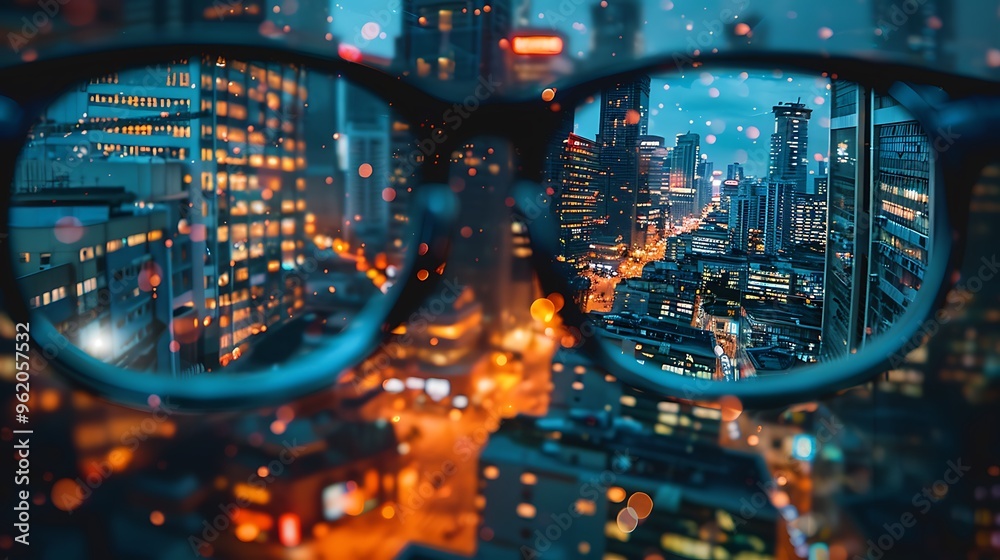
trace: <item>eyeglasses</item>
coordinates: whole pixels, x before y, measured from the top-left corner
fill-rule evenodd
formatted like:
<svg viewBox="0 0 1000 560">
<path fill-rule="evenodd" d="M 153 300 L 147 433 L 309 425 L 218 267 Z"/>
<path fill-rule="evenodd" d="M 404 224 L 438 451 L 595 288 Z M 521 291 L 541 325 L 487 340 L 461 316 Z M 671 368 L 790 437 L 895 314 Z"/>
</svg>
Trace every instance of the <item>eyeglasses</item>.
<svg viewBox="0 0 1000 560">
<path fill-rule="evenodd" d="M 810 399 L 859 383 L 900 362 L 943 304 L 962 247 L 969 193 L 995 147 L 991 124 L 999 118 L 996 84 L 892 64 L 803 56 L 716 56 L 626 63 L 615 75 L 582 76 L 528 92 L 485 75 L 467 90 L 426 88 L 344 60 L 273 48 L 201 44 L 140 49 L 33 63 L 9 69 L 0 97 L 4 118 L 5 170 L 13 188 L 3 215 L 12 272 L 1 279 L 15 318 L 27 322 L 42 358 L 69 379 L 112 400 L 142 405 L 154 396 L 184 410 L 211 410 L 275 405 L 330 386 L 362 361 L 438 288 L 455 237 L 477 234 L 469 226 L 512 210 L 514 219 L 494 234 L 524 237 L 514 256 L 530 263 L 547 297 L 534 302 L 529 323 L 565 327 L 564 345 L 586 353 L 623 381 L 664 396 L 708 401 L 732 398 L 754 408 Z M 459 209 L 453 173 L 458 169 L 464 186 L 509 188 L 508 207 Z M 431 345 L 460 340 L 463 322 L 441 313 L 425 334 Z M 498 137 L 511 151 L 484 146 L 470 139 Z M 448 361 L 447 349 L 436 348 L 429 361 Z"/>
</svg>

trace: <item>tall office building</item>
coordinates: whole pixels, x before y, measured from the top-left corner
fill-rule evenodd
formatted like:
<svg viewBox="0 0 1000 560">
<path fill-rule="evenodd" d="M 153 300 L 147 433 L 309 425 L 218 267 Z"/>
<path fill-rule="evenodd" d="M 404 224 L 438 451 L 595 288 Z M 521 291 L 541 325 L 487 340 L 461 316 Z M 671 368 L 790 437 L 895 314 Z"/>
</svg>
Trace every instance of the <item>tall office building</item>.
<svg viewBox="0 0 1000 560">
<path fill-rule="evenodd" d="M 363 248 L 367 258 L 372 258 L 387 247 L 387 234 L 390 224 L 389 206 L 383 198 L 383 190 L 389 186 L 389 180 L 392 173 L 390 158 L 390 122 L 389 107 L 365 90 L 342 82 L 342 94 L 337 97 L 342 104 L 337 113 L 344 117 L 343 129 L 347 144 L 345 204 L 343 232 L 352 248 Z"/>
<path fill-rule="evenodd" d="M 303 118 L 306 101 L 305 72 L 300 67 L 275 63 L 252 63 L 208 56 L 96 78 L 52 107 L 49 122 L 38 129 L 39 159 L 64 160 L 85 143 L 88 155 L 85 166 L 44 165 L 39 173 L 21 178 L 33 183 L 71 187 L 122 187 L 138 196 L 139 201 L 168 207 L 172 222 L 164 234 L 170 260 L 177 262 L 170 298 L 175 316 L 165 320 L 176 342 L 197 347 L 191 364 L 173 364 L 182 370 L 199 365 L 209 369 L 237 360 L 249 347 L 250 338 L 286 321 L 303 306 L 302 288 L 293 281 L 303 257 L 305 222 L 305 147 Z M 173 175 L 143 179 L 124 172 L 136 163 L 151 165 L 158 161 L 181 167 L 183 185 L 159 185 Z M 88 132 L 87 136 L 49 133 L 71 124 Z M 93 169 L 102 169 L 109 174 L 87 175 Z M 108 238 L 108 250 L 122 240 Z"/>
<path fill-rule="evenodd" d="M 795 193 L 793 196 L 790 229 L 790 239 L 791 245 L 824 254 L 827 242 L 826 220 L 827 216 L 827 199 L 826 194 L 818 195 Z"/>
<path fill-rule="evenodd" d="M 869 241 L 869 193 L 868 171 L 869 159 L 865 146 L 870 142 L 870 112 L 867 108 L 871 101 L 870 92 L 853 83 L 835 81 L 832 86 L 831 99 L 831 156 L 828 192 L 828 241 L 823 328 L 823 353 L 831 357 L 847 354 L 859 348 L 863 339 L 864 304 L 866 300 Z"/>
<path fill-rule="evenodd" d="M 700 135 L 693 133 L 677 134 L 671 162 L 669 194 L 672 212 L 671 220 L 675 223 L 680 223 L 685 217 L 700 214 L 698 206 L 698 186 L 695 180 L 697 165 L 700 161 Z"/>
<path fill-rule="evenodd" d="M 490 1 L 488 11 L 480 4 L 467 0 L 404 0 L 402 7 L 402 32 L 397 41 L 395 62 L 402 65 L 404 69 L 422 77 L 432 76 L 439 80 L 476 80 L 480 77 L 493 76 L 496 81 L 506 82 L 507 68 L 504 51 L 496 47 L 502 38 L 506 38 L 511 30 L 513 17 L 511 0 Z"/>
<path fill-rule="evenodd" d="M 698 192 L 697 207 L 696 214 L 700 214 L 703 209 L 711 203 L 713 195 L 714 163 L 707 161 L 700 161 L 697 166 L 696 178 Z"/>
<path fill-rule="evenodd" d="M 762 199 L 751 192 L 742 192 L 730 198 L 728 220 L 728 227 L 731 250 L 748 254 L 762 254 L 764 250 L 763 240 L 764 218 L 767 209 L 761 205 Z"/>
<path fill-rule="evenodd" d="M 774 180 L 794 182 L 796 192 L 806 192 L 806 179 L 808 172 L 808 124 L 812 111 L 801 102 L 787 103 L 780 103 L 772 108 L 775 116 L 775 129 L 771 137 L 769 177 Z"/>
<path fill-rule="evenodd" d="M 871 286 L 867 308 L 866 336 L 877 336 L 894 324 L 913 301 L 921 286 L 928 260 L 929 241 L 932 237 L 930 215 L 934 211 L 929 194 L 936 161 L 928 137 L 917 122 L 908 116 L 900 116 L 895 99 L 875 93 L 872 138 L 872 223 L 869 274 Z"/>
<path fill-rule="evenodd" d="M 639 138 L 640 180 L 642 187 L 648 194 L 650 205 L 648 212 L 648 222 L 662 228 L 669 210 L 663 206 L 664 195 L 669 187 L 669 151 L 665 144 L 665 138 L 658 136 L 643 136 Z"/>
<path fill-rule="evenodd" d="M 598 141 L 602 168 L 606 171 L 605 211 L 608 218 L 607 235 L 618 238 L 630 246 L 641 242 L 640 233 L 641 225 L 636 211 L 640 203 L 639 138 L 647 134 L 650 81 L 649 76 L 641 76 L 629 82 L 622 82 L 602 90 Z"/>
<path fill-rule="evenodd" d="M 818 162 L 818 170 L 817 175 L 821 177 L 828 176 L 829 172 L 829 159 L 825 158 L 824 160 Z"/>
<path fill-rule="evenodd" d="M 791 245 L 791 236 L 793 183 L 767 180 L 754 184 L 745 184 L 737 196 L 730 196 L 728 218 L 730 245 L 732 249 L 750 254 L 776 255 L 785 250 Z"/>
<path fill-rule="evenodd" d="M 791 219 L 793 190 L 795 185 L 788 182 L 773 180 L 758 188 L 759 196 L 764 198 L 765 212 L 763 227 L 764 231 L 764 253 L 768 255 L 775 255 L 783 251 L 791 244 Z"/>
<path fill-rule="evenodd" d="M 594 141 L 571 133 L 565 141 L 561 155 L 562 170 L 559 175 L 561 180 L 556 190 L 555 206 L 560 223 L 560 255 L 568 262 L 582 266 L 582 259 L 589 250 L 589 244 L 597 228 L 603 224 L 603 218 L 598 211 L 598 205 L 600 198 L 600 187 L 603 174 L 600 165 L 599 148 Z"/>
</svg>

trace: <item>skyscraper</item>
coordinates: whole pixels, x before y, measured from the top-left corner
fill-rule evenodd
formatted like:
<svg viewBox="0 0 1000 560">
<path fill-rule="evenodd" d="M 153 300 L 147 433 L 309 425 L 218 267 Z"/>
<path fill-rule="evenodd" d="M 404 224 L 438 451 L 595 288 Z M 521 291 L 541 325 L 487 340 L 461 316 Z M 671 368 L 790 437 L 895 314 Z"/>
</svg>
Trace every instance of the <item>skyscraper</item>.
<svg viewBox="0 0 1000 560">
<path fill-rule="evenodd" d="M 820 177 L 828 176 L 829 172 L 829 168 L 830 166 L 828 158 L 818 162 L 818 171 L 817 175 Z"/>
<path fill-rule="evenodd" d="M 490 2 L 488 11 L 468 0 L 402 0 L 402 31 L 397 43 L 395 62 L 421 77 L 432 76 L 441 80 L 475 80 L 482 76 L 493 76 L 497 81 L 506 82 L 505 52 L 496 47 L 500 40 L 507 37 L 512 27 L 512 0 L 496 0 Z"/>
<path fill-rule="evenodd" d="M 812 251 L 821 253 L 825 252 L 827 234 L 826 230 L 827 202 L 826 194 L 819 195 L 795 193 L 793 196 L 792 215 L 790 226 L 790 239 L 792 245 L 805 248 Z"/>
<path fill-rule="evenodd" d="M 701 160 L 697 166 L 697 201 L 696 214 L 700 214 L 703 209 L 711 203 L 713 192 L 713 181 L 714 163 Z"/>
<path fill-rule="evenodd" d="M 870 276 L 872 285 L 867 306 L 866 336 L 877 336 L 893 325 L 912 302 L 921 286 L 928 260 L 932 208 L 929 194 L 935 163 L 928 137 L 917 122 L 909 117 L 891 119 L 894 101 L 875 93 L 874 129 L 872 133 L 873 189 Z"/>
<path fill-rule="evenodd" d="M 828 188 L 829 226 L 824 315 L 824 353 L 833 357 L 862 347 L 867 338 L 881 334 L 899 319 L 921 286 L 927 259 L 931 207 L 929 194 L 932 184 L 934 160 L 928 137 L 913 117 L 900 110 L 895 100 L 850 83 L 834 83 L 832 94 L 831 145 L 833 150 Z M 871 146 L 870 158 L 866 146 Z"/>
<path fill-rule="evenodd" d="M 669 186 L 669 151 L 665 144 L 665 138 L 658 136 L 641 136 L 639 140 L 640 180 L 643 190 L 648 192 L 650 203 L 648 214 L 648 222 L 659 227 L 663 225 L 668 213 L 668 208 L 663 207 L 664 196 Z"/>
<path fill-rule="evenodd" d="M 88 135 L 81 134 L 72 141 L 86 146 L 90 154 L 84 166 L 45 165 L 48 174 L 68 172 L 58 177 L 37 176 L 40 182 L 64 181 L 65 187 L 123 187 L 136 194 L 139 202 L 169 207 L 171 222 L 155 241 L 170 248 L 165 257 L 173 261 L 169 267 L 154 263 L 173 274 L 170 297 L 156 298 L 171 304 L 160 322 L 171 326 L 161 343 L 177 343 L 183 358 L 171 364 L 182 372 L 228 365 L 249 348 L 251 338 L 287 321 L 304 303 L 301 286 L 296 287 L 303 258 L 306 202 L 305 69 L 291 65 L 266 62 L 245 62 L 210 55 L 132 71 L 97 77 L 53 107 L 46 126 L 58 127 L 77 122 Z M 36 139 L 42 151 L 39 160 L 63 158 L 69 135 L 59 134 L 52 145 L 45 134 Z M 180 180 L 170 180 L 174 173 L 156 172 L 141 182 L 127 173 L 166 162 Z M 107 254 L 132 246 L 132 239 L 110 236 L 104 240 Z M 109 260 L 112 274 L 124 275 L 132 266 Z M 133 238 L 136 244 L 151 242 L 148 236 Z"/>
<path fill-rule="evenodd" d="M 745 174 L 744 169 L 742 165 L 738 163 L 732 163 L 727 166 L 727 173 L 726 180 L 731 180 L 740 181 L 745 178 Z"/>
<path fill-rule="evenodd" d="M 771 137 L 769 177 L 774 180 L 794 182 L 796 192 L 806 192 L 806 181 L 808 165 L 808 124 L 812 111 L 801 102 L 787 103 L 780 103 L 772 108 L 775 116 L 775 130 Z"/>
<path fill-rule="evenodd" d="M 677 134 L 676 145 L 673 151 L 671 162 L 669 194 L 672 212 L 671 218 L 674 223 L 680 223 L 685 217 L 698 214 L 698 190 L 695 180 L 697 163 L 700 162 L 700 135 L 693 133 Z"/>
<path fill-rule="evenodd" d="M 863 340 L 864 304 L 866 300 L 869 241 L 869 207 L 868 154 L 865 148 L 870 138 L 868 130 L 870 115 L 866 108 L 871 101 L 870 92 L 854 83 L 834 81 L 831 94 L 831 156 L 828 192 L 828 238 L 823 327 L 823 354 L 830 357 L 844 355 L 859 348 Z"/>
<path fill-rule="evenodd" d="M 596 228 L 603 223 L 598 211 L 601 181 L 603 176 L 600 166 L 599 149 L 594 141 L 571 133 L 565 141 L 561 156 L 562 170 L 560 174 L 561 181 L 556 190 L 555 206 L 560 223 L 560 255 L 568 262 L 580 265 L 580 259 L 587 253 L 589 245 Z"/>
<path fill-rule="evenodd" d="M 344 117 L 344 125 L 347 147 L 346 193 L 344 219 L 344 231 L 352 248 L 364 248 L 366 256 L 370 258 L 385 250 L 390 222 L 389 206 L 383 198 L 383 190 L 388 186 L 391 173 L 390 164 L 390 122 L 389 107 L 363 89 L 343 83 L 344 94 L 338 97 L 344 105 L 337 112 Z"/>
<path fill-rule="evenodd" d="M 790 225 L 791 221 L 792 199 L 794 184 L 788 182 L 771 180 L 767 182 L 765 186 L 759 187 L 759 195 L 765 199 L 765 213 L 763 222 L 764 236 L 764 254 L 769 255 L 775 255 L 784 250 L 790 245 L 791 237 Z"/>
<path fill-rule="evenodd" d="M 607 175 L 605 192 L 606 212 L 608 219 L 607 234 L 632 246 L 634 242 L 641 242 L 638 235 L 640 227 L 636 212 L 639 201 L 639 138 L 647 134 L 650 81 L 649 76 L 640 76 L 633 81 L 619 83 L 604 89 L 601 94 L 600 126 L 598 140 L 600 151 L 601 164 Z"/>
</svg>

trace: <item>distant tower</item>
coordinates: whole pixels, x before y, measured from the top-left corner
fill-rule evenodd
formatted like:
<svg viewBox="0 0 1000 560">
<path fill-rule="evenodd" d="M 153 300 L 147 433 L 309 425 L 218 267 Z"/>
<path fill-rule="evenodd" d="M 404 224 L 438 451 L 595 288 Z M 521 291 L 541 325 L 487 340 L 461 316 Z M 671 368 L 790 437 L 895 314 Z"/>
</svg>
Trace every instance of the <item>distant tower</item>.
<svg viewBox="0 0 1000 560">
<path fill-rule="evenodd" d="M 678 134 L 671 161 L 670 182 L 669 193 L 672 212 L 672 220 L 677 223 L 686 217 L 695 214 L 698 201 L 697 186 L 695 180 L 697 165 L 700 160 L 700 135 L 692 133 Z"/>
<path fill-rule="evenodd" d="M 639 140 L 640 178 L 644 190 L 648 192 L 650 202 L 649 221 L 656 224 L 659 228 L 663 226 L 668 210 L 663 203 L 669 187 L 669 159 L 670 150 L 666 147 L 664 138 L 659 136 L 642 136 Z"/>
<path fill-rule="evenodd" d="M 745 173 L 744 169 L 742 165 L 738 163 L 732 163 L 727 166 L 727 173 L 726 180 L 731 180 L 740 181 L 745 178 Z"/>
<path fill-rule="evenodd" d="M 713 179 L 714 166 L 713 162 L 703 161 L 699 161 L 697 165 L 697 187 L 698 191 L 697 196 L 697 206 L 695 212 L 696 215 L 701 213 L 703 209 L 711 203 L 713 192 L 713 187 L 712 183 Z"/>
<path fill-rule="evenodd" d="M 793 182 L 797 192 L 805 193 L 808 162 L 808 124 L 812 111 L 800 102 L 781 104 L 773 107 L 775 118 L 775 130 L 771 136 L 770 165 L 769 175 L 772 180 Z"/>
<path fill-rule="evenodd" d="M 767 181 L 766 187 L 761 188 L 760 193 L 765 199 L 765 213 L 763 226 L 764 234 L 764 254 L 769 255 L 776 255 L 787 248 L 791 242 L 791 234 L 790 229 L 792 208 L 793 184 L 785 181 Z"/>
</svg>

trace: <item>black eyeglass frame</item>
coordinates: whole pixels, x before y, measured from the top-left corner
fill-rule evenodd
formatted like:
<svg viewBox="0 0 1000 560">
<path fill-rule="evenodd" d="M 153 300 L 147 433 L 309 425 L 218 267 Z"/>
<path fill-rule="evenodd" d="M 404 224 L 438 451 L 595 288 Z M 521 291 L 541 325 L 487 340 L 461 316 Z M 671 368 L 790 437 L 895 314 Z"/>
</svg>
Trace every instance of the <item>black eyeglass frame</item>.
<svg viewBox="0 0 1000 560">
<path fill-rule="evenodd" d="M 533 248 L 532 261 L 546 293 L 570 293 L 566 278 L 556 267 L 557 232 L 555 215 L 548 208 L 553 198 L 539 188 L 547 149 L 564 116 L 601 89 L 638 74 L 659 74 L 714 67 L 774 69 L 827 75 L 892 95 L 916 117 L 932 140 L 956 137 L 950 149 L 937 154 L 936 183 L 944 186 L 934 189 L 932 256 L 918 297 L 892 329 L 854 355 L 809 366 L 809 375 L 780 375 L 734 383 L 712 382 L 674 374 L 657 375 L 605 341 L 587 316 L 569 304 L 559 312 L 566 324 L 598 335 L 585 337 L 581 349 L 624 382 L 667 397 L 703 401 L 735 396 L 747 407 L 772 407 L 819 398 L 866 381 L 885 370 L 892 355 L 919 334 L 919 327 L 941 307 L 961 259 L 970 194 L 981 170 L 995 159 L 998 140 L 989 133 L 1000 125 L 1000 84 L 891 62 L 780 53 L 756 53 L 625 61 L 614 74 L 599 71 L 540 86 L 533 92 L 500 92 L 483 101 L 474 113 L 437 148 L 446 155 L 478 135 L 507 139 L 517 154 L 516 215 L 527 225 Z M 181 410 L 194 411 L 241 409 L 278 404 L 333 385 L 341 374 L 365 359 L 392 327 L 404 320 L 435 287 L 436 274 L 426 282 L 414 278 L 416 270 L 436 270 L 445 265 L 457 222 L 458 206 L 447 185 L 451 166 L 431 160 L 422 163 L 414 210 L 413 254 L 409 254 L 406 281 L 400 281 L 381 303 L 355 319 L 335 345 L 311 355 L 307 369 L 276 376 L 265 372 L 246 374 L 209 374 L 184 380 L 120 370 L 65 344 L 53 361 L 57 369 L 75 384 L 109 399 L 143 407 L 152 393 Z M 106 50 L 19 65 L 0 71 L 5 78 L 0 86 L 0 179 L 12 184 L 15 165 L 28 130 L 42 111 L 66 89 L 97 76 L 148 64 L 211 54 L 235 60 L 289 63 L 340 76 L 386 100 L 400 118 L 415 124 L 440 124 L 456 100 L 471 92 L 393 75 L 331 55 L 308 53 L 288 46 L 198 42 Z M 30 316 L 13 275 L 0 275 L 0 284 L 15 322 Z M 50 343 L 62 336 L 36 315 L 32 335 L 40 344 Z M 0 231 L 8 231 L 10 198 L 0 201 Z M 539 93 L 545 86 L 556 89 L 556 99 L 546 103 Z M 8 237 L 4 237 L 1 258 L 14 258 Z M 415 248 L 424 242 L 431 249 L 421 254 Z"/>
</svg>

